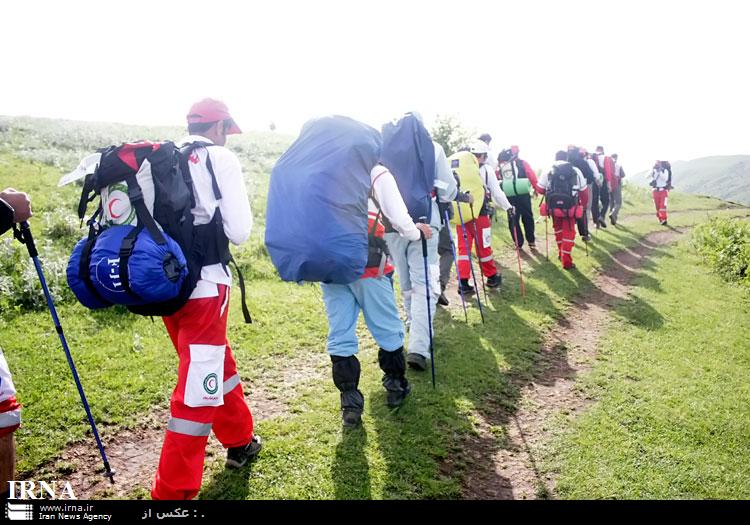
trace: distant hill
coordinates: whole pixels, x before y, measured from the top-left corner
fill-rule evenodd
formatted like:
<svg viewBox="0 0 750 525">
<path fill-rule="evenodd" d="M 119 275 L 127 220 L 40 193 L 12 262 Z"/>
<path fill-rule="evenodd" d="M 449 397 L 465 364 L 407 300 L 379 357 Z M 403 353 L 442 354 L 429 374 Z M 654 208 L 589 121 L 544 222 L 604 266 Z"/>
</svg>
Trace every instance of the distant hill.
<svg viewBox="0 0 750 525">
<path fill-rule="evenodd" d="M 673 186 L 678 190 L 694 194 L 707 195 L 734 202 L 750 205 L 750 155 L 734 155 L 730 156 L 714 156 L 701 158 L 688 161 L 676 161 L 672 163 L 673 179 Z M 635 174 L 633 182 L 640 184 L 646 184 L 647 171 Z"/>
</svg>

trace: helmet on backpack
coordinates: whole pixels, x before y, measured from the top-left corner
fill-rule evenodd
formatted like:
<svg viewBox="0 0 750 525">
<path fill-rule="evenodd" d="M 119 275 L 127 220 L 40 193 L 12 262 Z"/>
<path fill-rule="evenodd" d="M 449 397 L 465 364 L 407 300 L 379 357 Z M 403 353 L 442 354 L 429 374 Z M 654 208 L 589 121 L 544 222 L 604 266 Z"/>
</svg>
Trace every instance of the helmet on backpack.
<svg viewBox="0 0 750 525">
<path fill-rule="evenodd" d="M 475 142 L 470 146 L 470 152 L 476 155 L 489 154 L 489 149 L 488 145 L 484 142 L 479 140 Z"/>
</svg>

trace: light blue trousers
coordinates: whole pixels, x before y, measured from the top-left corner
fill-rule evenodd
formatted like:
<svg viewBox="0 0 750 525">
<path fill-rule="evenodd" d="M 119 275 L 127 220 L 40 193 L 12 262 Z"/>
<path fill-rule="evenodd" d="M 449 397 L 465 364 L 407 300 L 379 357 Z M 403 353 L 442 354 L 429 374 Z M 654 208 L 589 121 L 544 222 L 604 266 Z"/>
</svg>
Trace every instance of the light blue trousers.
<svg viewBox="0 0 750 525">
<path fill-rule="evenodd" d="M 346 357 L 355 355 L 358 351 L 358 341 L 356 331 L 358 316 L 361 309 L 367 326 L 379 347 L 387 351 L 396 351 L 404 345 L 404 326 L 399 316 L 394 294 L 392 279 L 388 275 L 377 278 L 365 278 L 346 285 L 321 283 L 321 287 L 329 324 L 329 330 L 327 342 L 327 351 L 331 356 Z"/>
<path fill-rule="evenodd" d="M 394 262 L 399 280 L 403 302 L 409 328 L 408 353 L 416 353 L 430 359 L 428 318 L 427 313 L 427 299 L 425 285 L 425 271 L 421 240 L 415 241 L 410 241 L 393 232 L 385 235 L 391 256 Z M 427 241 L 428 280 L 429 284 L 431 317 L 433 321 L 438 297 L 440 293 L 438 256 L 439 226 L 431 225 L 433 232 L 432 238 Z"/>
</svg>

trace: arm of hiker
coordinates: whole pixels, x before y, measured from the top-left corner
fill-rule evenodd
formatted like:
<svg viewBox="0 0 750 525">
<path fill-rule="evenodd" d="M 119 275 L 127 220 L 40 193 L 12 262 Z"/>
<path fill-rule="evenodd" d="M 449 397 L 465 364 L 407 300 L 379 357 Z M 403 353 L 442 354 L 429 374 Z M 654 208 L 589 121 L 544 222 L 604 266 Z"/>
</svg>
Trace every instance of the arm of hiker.
<svg viewBox="0 0 750 525">
<path fill-rule="evenodd" d="M 543 173 L 538 182 L 538 190 L 537 190 L 539 194 L 543 195 L 547 192 L 546 191 L 548 184 L 549 176 L 550 172 L 546 172 L 548 173 Z"/>
<path fill-rule="evenodd" d="M 389 170 L 381 165 L 377 165 L 371 172 L 371 178 L 373 186 L 373 191 L 384 215 L 388 219 L 395 230 L 405 238 L 411 241 L 415 241 L 420 239 L 420 231 L 411 218 L 408 212 L 395 180 Z"/>
<path fill-rule="evenodd" d="M 457 192 L 457 185 L 450 166 L 443 149 L 439 144 L 435 143 L 435 184 L 438 200 L 444 203 L 451 202 L 455 199 Z"/>
<path fill-rule="evenodd" d="M 505 211 L 511 210 L 512 206 L 507 197 L 501 189 L 499 182 L 496 177 L 495 177 L 490 174 L 490 176 L 486 177 L 486 182 L 491 195 L 493 201 L 496 205 L 500 207 Z"/>
<path fill-rule="evenodd" d="M 589 192 L 587 183 L 586 179 L 581 170 L 574 167 L 574 171 L 576 172 L 578 177 L 576 190 L 578 191 L 578 196 L 579 204 L 584 208 L 587 206 L 589 198 Z"/>
<path fill-rule="evenodd" d="M 586 206 L 588 202 L 588 188 L 585 177 L 582 172 L 578 168 L 574 167 L 573 169 L 577 176 L 577 181 L 576 185 L 574 189 L 578 192 L 579 204 L 582 206 Z"/>
<path fill-rule="evenodd" d="M 230 241 L 236 245 L 242 244 L 249 238 L 253 222 L 252 213 L 248 197 L 241 166 L 238 158 L 230 150 L 223 148 L 209 148 L 217 181 L 222 197 L 219 201 L 219 208 L 222 215 L 224 231 Z"/>
<path fill-rule="evenodd" d="M 537 193 L 540 193 L 539 188 L 538 179 L 536 174 L 527 161 L 523 160 L 522 163 L 527 176 L 532 186 Z"/>
<path fill-rule="evenodd" d="M 593 174 L 594 180 L 598 187 L 601 187 L 602 183 L 602 176 L 597 167 L 596 162 L 591 159 L 587 159 L 587 163 Z"/>
</svg>

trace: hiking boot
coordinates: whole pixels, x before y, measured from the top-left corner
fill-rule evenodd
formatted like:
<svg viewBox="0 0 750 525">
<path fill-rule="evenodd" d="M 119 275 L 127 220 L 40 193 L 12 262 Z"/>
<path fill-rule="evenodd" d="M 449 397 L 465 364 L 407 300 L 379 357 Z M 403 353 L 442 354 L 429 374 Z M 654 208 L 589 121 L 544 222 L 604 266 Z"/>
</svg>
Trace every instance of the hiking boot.
<svg viewBox="0 0 750 525">
<path fill-rule="evenodd" d="M 256 434 L 248 444 L 244 446 L 229 448 L 227 451 L 226 467 L 237 469 L 241 468 L 249 461 L 255 458 L 262 448 L 262 439 Z"/>
<path fill-rule="evenodd" d="M 537 250 L 537 247 L 535 243 L 533 243 L 529 242 L 528 245 L 529 249 L 535 251 Z"/>
<path fill-rule="evenodd" d="M 615 226 L 616 224 L 616 219 L 611 215 L 610 214 L 610 219 L 611 225 Z"/>
<path fill-rule="evenodd" d="M 496 288 L 500 287 L 502 283 L 502 279 L 501 275 L 498 273 L 488 278 L 486 282 L 486 285 L 491 288 Z"/>
<path fill-rule="evenodd" d="M 425 371 L 427 367 L 426 358 L 418 354 L 414 353 L 408 353 L 406 361 L 410 368 L 419 371 Z"/>
<path fill-rule="evenodd" d="M 439 305 L 444 306 L 448 306 L 449 304 L 449 302 L 445 296 L 443 292 L 442 291 L 438 298 L 437 303 Z"/>
<path fill-rule="evenodd" d="M 588 234 L 582 236 L 582 240 L 587 243 L 591 241 L 591 236 Z"/>
<path fill-rule="evenodd" d="M 332 372 L 334 383 L 340 391 L 340 398 L 342 414 L 342 422 L 345 427 L 353 427 L 361 424 L 361 416 L 364 406 L 364 395 L 358 390 L 358 386 L 360 375 L 360 366 L 359 362 L 355 356 L 339 357 L 341 356 L 331 356 L 332 364 Z"/>
<path fill-rule="evenodd" d="M 354 409 L 342 409 L 342 423 L 344 427 L 349 428 L 358 427 L 361 423 L 361 415 L 362 411 Z"/>
<path fill-rule="evenodd" d="M 405 377 L 401 378 L 387 374 L 382 378 L 382 383 L 387 392 L 387 398 L 386 403 L 389 408 L 395 408 L 401 405 L 410 392 L 412 388 Z"/>
<path fill-rule="evenodd" d="M 463 278 L 460 282 L 459 291 L 459 293 L 461 293 L 464 295 L 469 295 L 475 293 L 475 289 L 469 284 L 468 279 L 463 281 Z"/>
<path fill-rule="evenodd" d="M 378 360 L 380 367 L 384 372 L 382 383 L 387 392 L 387 398 L 386 402 L 388 407 L 395 408 L 401 405 L 406 397 L 410 393 L 411 388 L 405 376 L 405 365 L 403 347 L 393 351 L 388 351 L 381 348 L 378 355 Z"/>
<path fill-rule="evenodd" d="M 660 222 L 661 225 L 666 226 L 668 225 L 666 220 Z"/>
<path fill-rule="evenodd" d="M 606 229 L 607 228 L 606 221 L 602 220 L 600 220 L 599 223 L 601 227 L 602 228 Z"/>
<path fill-rule="evenodd" d="M 576 268 L 575 264 L 572 263 L 572 264 L 568 266 L 564 266 L 563 269 L 566 270 L 571 270 Z"/>
</svg>

